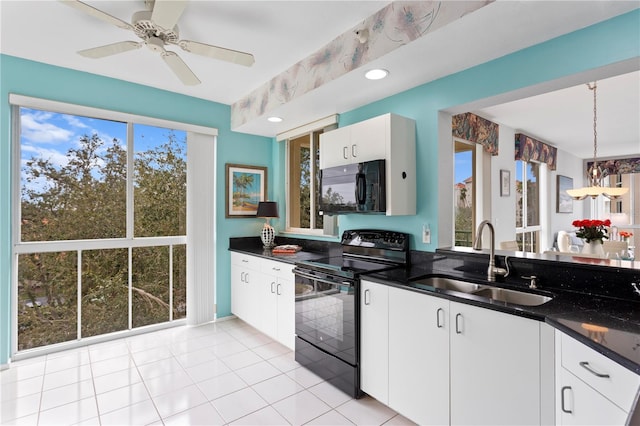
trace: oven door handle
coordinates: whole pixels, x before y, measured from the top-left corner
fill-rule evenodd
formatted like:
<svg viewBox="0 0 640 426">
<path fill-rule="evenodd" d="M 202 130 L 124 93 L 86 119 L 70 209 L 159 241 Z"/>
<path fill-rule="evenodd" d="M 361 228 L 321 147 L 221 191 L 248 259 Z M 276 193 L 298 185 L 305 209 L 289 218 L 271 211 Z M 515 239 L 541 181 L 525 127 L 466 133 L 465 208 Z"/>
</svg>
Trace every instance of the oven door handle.
<svg viewBox="0 0 640 426">
<path fill-rule="evenodd" d="M 352 286 L 355 284 L 351 281 L 338 281 L 323 279 L 313 275 L 302 272 L 298 269 L 294 269 L 294 275 L 298 275 L 302 277 L 310 279 L 316 281 L 326 283 L 332 285 L 347 285 Z"/>
</svg>

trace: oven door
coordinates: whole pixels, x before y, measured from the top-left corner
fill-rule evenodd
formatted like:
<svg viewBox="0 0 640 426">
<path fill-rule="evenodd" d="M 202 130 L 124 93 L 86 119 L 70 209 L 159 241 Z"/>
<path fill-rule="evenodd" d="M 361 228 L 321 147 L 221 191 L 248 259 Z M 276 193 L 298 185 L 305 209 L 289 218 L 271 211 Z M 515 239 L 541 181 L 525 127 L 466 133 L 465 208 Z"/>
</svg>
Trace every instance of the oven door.
<svg viewBox="0 0 640 426">
<path fill-rule="evenodd" d="M 295 279 L 295 330 L 298 338 L 330 355 L 335 357 L 353 366 L 357 366 L 359 357 L 358 338 L 359 329 L 358 324 L 359 313 L 357 280 L 350 280 L 302 269 L 298 267 L 294 269 Z"/>
</svg>

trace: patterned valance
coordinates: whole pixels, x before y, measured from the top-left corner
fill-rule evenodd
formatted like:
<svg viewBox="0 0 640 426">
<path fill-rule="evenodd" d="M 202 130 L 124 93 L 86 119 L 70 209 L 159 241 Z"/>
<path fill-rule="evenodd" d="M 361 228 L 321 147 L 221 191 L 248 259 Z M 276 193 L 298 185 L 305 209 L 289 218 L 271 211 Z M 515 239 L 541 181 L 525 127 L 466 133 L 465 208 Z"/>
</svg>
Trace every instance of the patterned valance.
<svg viewBox="0 0 640 426">
<path fill-rule="evenodd" d="M 524 134 L 519 133 L 515 135 L 515 160 L 530 161 L 535 161 L 547 164 L 550 170 L 556 170 L 557 156 L 557 148 L 554 147 Z"/>
<path fill-rule="evenodd" d="M 452 133 L 453 137 L 462 139 L 483 145 L 485 151 L 493 155 L 498 155 L 498 148 L 499 128 L 498 124 L 490 121 L 471 113 L 464 113 L 452 116 Z"/>
<path fill-rule="evenodd" d="M 640 173 L 640 157 L 636 157 L 634 158 L 630 158 L 610 159 L 598 161 L 599 166 L 607 170 L 610 175 L 617 174 L 621 174 Z M 594 161 L 589 161 L 591 162 L 587 162 L 587 170 L 590 168 Z"/>
</svg>

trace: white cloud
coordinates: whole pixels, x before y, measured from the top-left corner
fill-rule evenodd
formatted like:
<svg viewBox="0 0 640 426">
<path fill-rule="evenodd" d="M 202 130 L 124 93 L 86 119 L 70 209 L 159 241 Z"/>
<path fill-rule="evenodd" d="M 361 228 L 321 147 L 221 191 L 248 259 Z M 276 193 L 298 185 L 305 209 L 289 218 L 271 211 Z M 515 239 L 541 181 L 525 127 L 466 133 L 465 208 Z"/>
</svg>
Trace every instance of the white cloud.
<svg viewBox="0 0 640 426">
<path fill-rule="evenodd" d="M 51 114 L 43 113 L 37 113 L 35 114 L 22 114 L 21 119 L 21 129 L 22 137 L 28 141 L 39 143 L 51 143 L 64 142 L 68 141 L 73 137 L 74 133 L 68 130 L 59 127 L 45 121 L 47 118 L 51 118 Z"/>
<path fill-rule="evenodd" d="M 88 128 L 88 126 L 75 116 L 65 114 L 61 114 L 62 118 L 71 126 L 77 128 Z"/>
</svg>

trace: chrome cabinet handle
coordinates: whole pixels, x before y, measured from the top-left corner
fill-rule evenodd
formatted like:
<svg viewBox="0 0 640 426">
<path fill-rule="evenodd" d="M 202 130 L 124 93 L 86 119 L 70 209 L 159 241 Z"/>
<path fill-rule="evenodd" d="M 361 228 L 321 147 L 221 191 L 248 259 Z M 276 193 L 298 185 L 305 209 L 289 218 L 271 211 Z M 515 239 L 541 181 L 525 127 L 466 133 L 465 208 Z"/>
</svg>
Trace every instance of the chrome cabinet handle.
<svg viewBox="0 0 640 426">
<path fill-rule="evenodd" d="M 343 157 L 344 159 L 348 159 L 348 147 L 346 146 L 344 147 L 343 148 Z"/>
<path fill-rule="evenodd" d="M 247 271 L 245 274 L 245 280 L 244 282 L 248 284 L 249 282 L 249 274 Z"/>
<path fill-rule="evenodd" d="M 561 410 L 566 413 L 571 414 L 572 414 L 572 410 L 567 410 L 565 407 L 565 392 L 566 390 L 570 390 L 573 389 L 569 386 L 565 386 L 561 388 Z"/>
<path fill-rule="evenodd" d="M 275 293 L 274 287 L 275 283 L 276 282 L 271 282 L 271 293 Z"/>
<path fill-rule="evenodd" d="M 280 271 L 280 268 L 274 267 L 272 267 L 272 270 L 276 271 Z"/>
<path fill-rule="evenodd" d="M 357 145 L 355 144 L 353 144 L 351 148 L 352 157 L 357 157 Z"/>
<path fill-rule="evenodd" d="M 241 282 L 245 282 L 246 284 L 246 272 L 241 272 Z"/>
<path fill-rule="evenodd" d="M 463 316 L 459 313 L 457 314 L 456 315 L 456 333 L 458 334 L 462 334 L 462 332 L 459 327 L 459 319 Z"/>
<path fill-rule="evenodd" d="M 444 311 L 442 308 L 438 308 L 436 313 L 437 319 L 437 323 L 436 321 L 437 327 L 437 328 L 441 328 L 444 326 L 442 322 L 441 324 L 440 317 L 441 319 L 441 313 L 444 313 Z"/>
<path fill-rule="evenodd" d="M 240 260 L 244 263 L 248 263 L 248 261 L 249 260 L 245 259 Z"/>
<path fill-rule="evenodd" d="M 368 289 L 367 288 L 364 292 L 364 304 L 366 305 L 370 305 L 370 290 Z"/>
<path fill-rule="evenodd" d="M 282 285 L 283 284 L 278 284 L 276 288 L 276 291 L 277 295 L 281 295 L 282 294 L 280 290 Z"/>
<path fill-rule="evenodd" d="M 579 362 L 580 367 L 581 366 L 594 375 L 600 378 L 610 378 L 610 375 L 608 374 L 600 373 L 594 370 L 590 367 L 588 362 L 586 362 L 582 361 L 584 362 Z"/>
</svg>

